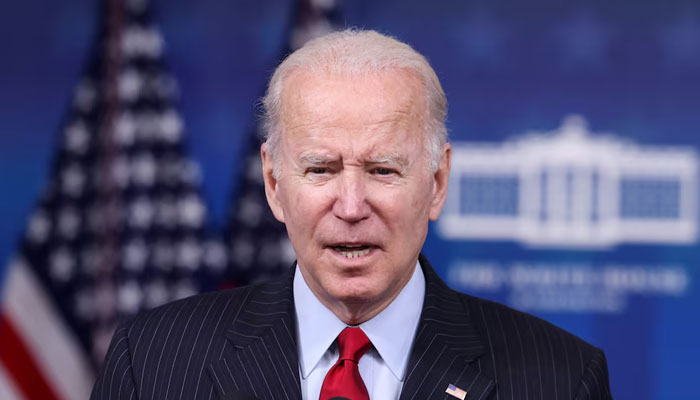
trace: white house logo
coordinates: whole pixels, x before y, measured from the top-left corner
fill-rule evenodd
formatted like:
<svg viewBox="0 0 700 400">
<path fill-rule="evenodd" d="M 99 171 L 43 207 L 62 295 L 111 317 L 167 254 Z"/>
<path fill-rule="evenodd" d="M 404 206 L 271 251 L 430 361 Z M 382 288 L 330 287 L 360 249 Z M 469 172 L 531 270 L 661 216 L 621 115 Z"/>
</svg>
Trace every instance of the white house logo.
<svg viewBox="0 0 700 400">
<path fill-rule="evenodd" d="M 572 116 L 565 119 L 561 127 L 553 132 L 533 132 L 503 144 L 453 143 L 452 173 L 446 207 L 438 225 L 438 232 L 447 239 L 514 240 L 533 246 L 562 246 L 605 247 L 623 243 L 692 244 L 698 239 L 698 155 L 693 148 L 639 146 L 608 135 L 591 135 L 583 117 Z"/>
</svg>

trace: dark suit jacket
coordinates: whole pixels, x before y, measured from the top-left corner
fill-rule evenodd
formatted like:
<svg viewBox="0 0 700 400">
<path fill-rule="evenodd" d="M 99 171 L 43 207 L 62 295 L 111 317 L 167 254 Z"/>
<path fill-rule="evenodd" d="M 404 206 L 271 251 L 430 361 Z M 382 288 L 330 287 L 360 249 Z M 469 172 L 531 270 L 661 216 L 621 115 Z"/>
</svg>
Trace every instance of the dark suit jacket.
<svg viewBox="0 0 700 400">
<path fill-rule="evenodd" d="M 199 295 L 169 304 L 139 315 L 117 329 L 92 394 L 93 399 L 301 399 L 291 274 L 284 281 Z M 606 361 L 603 352 L 572 335 L 542 320 L 499 304 L 458 293 L 448 288 L 435 273 L 425 258 L 420 257 L 426 279 L 426 295 L 401 395 L 401 400 L 454 399 L 444 392 L 449 383 L 468 391 L 466 399 L 610 399 Z"/>
</svg>

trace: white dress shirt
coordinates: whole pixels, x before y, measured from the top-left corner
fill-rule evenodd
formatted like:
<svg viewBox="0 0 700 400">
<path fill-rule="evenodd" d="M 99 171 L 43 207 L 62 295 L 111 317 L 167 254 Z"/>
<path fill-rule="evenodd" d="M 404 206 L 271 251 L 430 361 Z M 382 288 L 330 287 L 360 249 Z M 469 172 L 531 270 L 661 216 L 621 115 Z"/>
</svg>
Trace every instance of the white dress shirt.
<svg viewBox="0 0 700 400">
<path fill-rule="evenodd" d="M 412 277 L 393 302 L 373 318 L 359 325 L 374 345 L 359 361 L 359 370 L 371 399 L 382 400 L 398 399 L 405 376 L 410 352 L 422 309 L 425 292 L 425 279 L 419 264 L 417 263 Z M 319 399 L 322 384 L 327 372 L 336 362 L 339 356 L 335 340 L 338 335 L 347 325 L 321 303 L 307 285 L 298 266 L 294 278 L 293 289 L 297 323 L 298 352 L 299 356 L 302 398 L 306 400 Z"/>
</svg>

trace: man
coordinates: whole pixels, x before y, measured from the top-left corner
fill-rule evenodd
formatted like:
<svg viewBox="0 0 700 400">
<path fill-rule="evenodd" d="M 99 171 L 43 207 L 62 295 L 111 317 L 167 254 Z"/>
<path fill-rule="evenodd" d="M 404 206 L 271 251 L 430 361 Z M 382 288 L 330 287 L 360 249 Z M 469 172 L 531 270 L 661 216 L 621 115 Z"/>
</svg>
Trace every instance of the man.
<svg viewBox="0 0 700 400">
<path fill-rule="evenodd" d="M 285 223 L 298 259 L 295 270 L 281 282 L 195 296 L 145 313 L 118 327 L 92 398 L 235 399 L 457 399 L 610 399 L 606 362 L 602 351 L 541 320 L 497 304 L 451 291 L 437 276 L 421 253 L 430 220 L 437 220 L 445 200 L 450 164 L 450 149 L 445 128 L 446 100 L 439 82 L 426 60 L 407 45 L 372 31 L 347 31 L 320 37 L 289 56 L 274 72 L 265 99 L 267 135 L 261 151 L 268 202 L 276 218 Z"/>
</svg>

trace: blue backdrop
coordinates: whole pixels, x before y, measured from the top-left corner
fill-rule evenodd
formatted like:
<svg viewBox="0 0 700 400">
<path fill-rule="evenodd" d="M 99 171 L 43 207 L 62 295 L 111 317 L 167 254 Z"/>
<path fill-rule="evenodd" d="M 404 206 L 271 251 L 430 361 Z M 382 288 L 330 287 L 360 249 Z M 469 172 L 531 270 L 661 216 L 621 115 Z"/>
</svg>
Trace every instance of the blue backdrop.
<svg viewBox="0 0 700 400">
<path fill-rule="evenodd" d="M 700 143 L 700 5 L 695 1 L 562 2 L 549 0 L 488 2 L 395 0 L 387 1 L 356 0 L 340 3 L 346 25 L 376 29 L 403 39 L 429 58 L 442 82 L 450 102 L 448 127 L 458 156 L 485 149 L 483 161 L 462 165 L 450 188 L 456 202 L 446 212 L 445 225 L 432 225 L 425 251 L 440 274 L 455 288 L 502 301 L 552 321 L 605 350 L 608 357 L 613 395 L 621 399 L 698 399 L 694 382 L 700 370 L 700 311 L 697 178 L 697 153 Z M 211 230 L 222 229 L 246 141 L 255 123 L 255 105 L 286 41 L 291 1 L 156 0 L 156 17 L 164 33 L 168 65 L 180 84 L 190 154 L 201 164 Z M 50 159 L 61 121 L 88 54 L 97 19 L 97 2 L 86 0 L 63 2 L 29 0 L 3 3 L 0 22 L 0 260 L 4 269 L 49 174 Z M 561 128 L 564 117 L 574 114 L 587 124 Z M 527 220 L 527 198 L 537 199 Z M 612 214 L 603 217 L 604 203 L 612 206 Z M 478 228 L 479 217 L 494 229 Z"/>
</svg>

